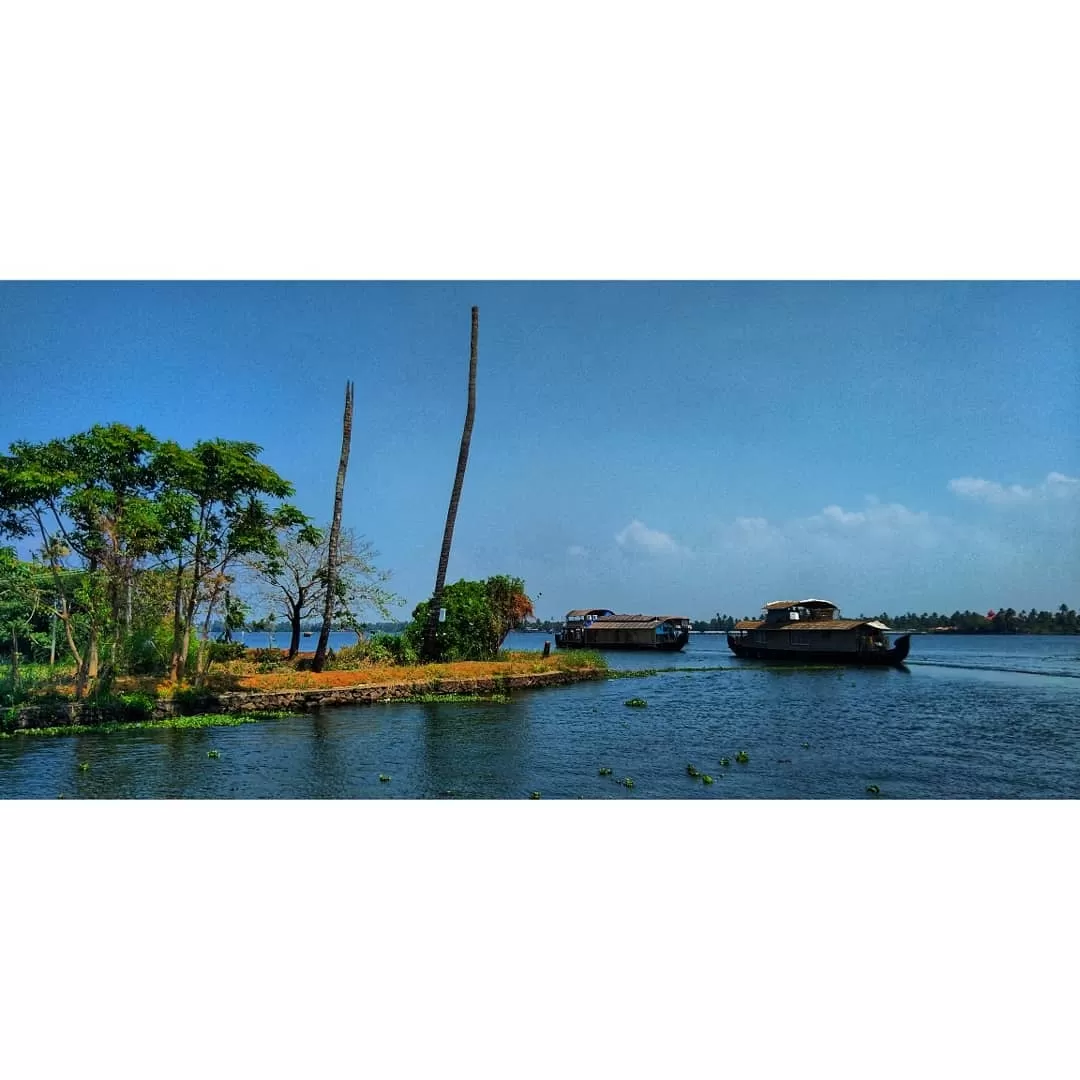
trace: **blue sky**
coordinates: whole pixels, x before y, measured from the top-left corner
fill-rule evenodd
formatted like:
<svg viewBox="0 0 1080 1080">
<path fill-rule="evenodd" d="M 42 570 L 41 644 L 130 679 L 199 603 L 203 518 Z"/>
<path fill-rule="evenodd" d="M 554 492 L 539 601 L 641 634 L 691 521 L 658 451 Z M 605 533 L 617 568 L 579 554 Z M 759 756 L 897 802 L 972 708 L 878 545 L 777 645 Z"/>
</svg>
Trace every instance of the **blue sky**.
<svg viewBox="0 0 1080 1080">
<path fill-rule="evenodd" d="M 768 599 L 823 594 L 848 613 L 1080 604 L 1080 449 L 1080 287 L 1068 283 L 636 282 L 264 283 L 0 283 L 0 443 L 64 436 L 99 422 L 121 421 L 185 443 L 212 437 L 252 440 L 265 448 L 263 458 L 296 485 L 296 504 L 321 521 L 330 517 L 345 380 L 356 382 L 356 414 L 343 521 L 375 545 L 407 612 L 431 589 L 464 413 L 471 304 L 481 308 L 477 417 L 448 578 L 522 575 L 544 618 L 584 604 L 691 615 L 750 614 Z"/>
</svg>

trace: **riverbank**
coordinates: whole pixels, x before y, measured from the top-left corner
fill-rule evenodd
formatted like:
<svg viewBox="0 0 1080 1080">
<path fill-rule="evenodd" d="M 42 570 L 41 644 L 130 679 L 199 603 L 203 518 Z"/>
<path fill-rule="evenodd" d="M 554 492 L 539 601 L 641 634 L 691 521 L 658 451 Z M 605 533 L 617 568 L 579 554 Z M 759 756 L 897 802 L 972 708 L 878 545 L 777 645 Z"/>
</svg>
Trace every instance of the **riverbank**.
<svg viewBox="0 0 1080 1080">
<path fill-rule="evenodd" d="M 106 703 L 65 701 L 20 705 L 6 725 L 9 732 L 43 729 L 60 731 L 104 727 L 135 726 L 197 715 L 201 727 L 214 722 L 212 717 L 285 716 L 336 706 L 410 700 L 435 695 L 444 698 L 502 697 L 521 690 L 567 685 L 608 676 L 603 665 L 585 665 L 520 672 L 520 664 L 507 663 L 475 665 L 489 673 L 470 675 L 466 664 L 451 665 L 458 671 L 465 668 L 465 674 L 444 674 L 439 665 L 430 671 L 406 669 L 420 674 L 392 681 L 372 681 L 361 671 L 326 673 L 334 676 L 353 675 L 352 685 L 319 685 L 319 677 L 308 673 L 300 685 L 263 689 L 218 689 L 201 692 L 185 691 L 179 696 L 147 700 L 144 717 L 134 719 L 131 704 L 120 701 Z"/>
</svg>

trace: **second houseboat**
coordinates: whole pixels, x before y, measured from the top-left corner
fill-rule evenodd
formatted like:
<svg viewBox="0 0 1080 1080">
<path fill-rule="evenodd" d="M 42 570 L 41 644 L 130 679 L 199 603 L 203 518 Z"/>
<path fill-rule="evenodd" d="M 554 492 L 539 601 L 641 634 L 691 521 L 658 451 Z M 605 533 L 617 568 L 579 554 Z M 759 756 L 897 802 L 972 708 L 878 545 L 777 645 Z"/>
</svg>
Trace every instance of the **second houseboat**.
<svg viewBox="0 0 1080 1080">
<path fill-rule="evenodd" d="M 617 649 L 643 649 L 665 651 L 678 651 L 685 647 L 689 638 L 690 622 L 687 617 L 665 615 L 617 614 L 608 609 L 576 609 L 567 613 L 563 629 L 555 633 L 555 643 L 558 648 Z"/>
</svg>

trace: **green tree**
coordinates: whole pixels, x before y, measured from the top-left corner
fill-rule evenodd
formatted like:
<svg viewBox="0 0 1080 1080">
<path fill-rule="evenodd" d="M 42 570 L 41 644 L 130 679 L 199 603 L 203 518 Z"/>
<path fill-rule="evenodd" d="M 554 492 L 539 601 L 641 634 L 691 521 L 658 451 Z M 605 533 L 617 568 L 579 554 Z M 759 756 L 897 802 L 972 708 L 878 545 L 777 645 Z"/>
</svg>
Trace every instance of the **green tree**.
<svg viewBox="0 0 1080 1080">
<path fill-rule="evenodd" d="M 155 502 L 160 486 L 153 462 L 158 443 L 144 428 L 111 424 L 97 425 L 80 434 L 43 443 L 15 442 L 0 462 L 0 530 L 12 536 L 38 536 L 42 553 L 53 574 L 58 607 L 70 650 L 77 663 L 76 696 L 82 696 L 98 677 L 101 651 L 106 652 L 110 669 L 118 665 L 122 636 L 129 629 L 136 565 L 156 547 L 159 533 Z M 75 559 L 78 576 L 62 581 L 69 557 Z"/>
<path fill-rule="evenodd" d="M 41 602 L 39 583 L 31 565 L 19 560 L 14 550 L 4 546 L 0 550 L 0 642 L 5 648 L 10 641 L 12 672 L 12 701 L 18 694 L 20 646 L 22 640 L 33 630 L 33 621 Z"/>
<path fill-rule="evenodd" d="M 444 587 L 440 601 L 447 614 L 442 622 L 435 613 L 437 655 L 445 661 L 494 660 L 508 631 L 525 617 L 525 612 L 532 613 L 532 603 L 525 594 L 522 579 L 501 575 L 482 581 L 460 581 Z M 403 631 L 408 648 L 417 649 L 424 643 L 430 625 L 432 601 L 423 601 L 415 607 L 411 623 Z"/>
<path fill-rule="evenodd" d="M 257 460 L 262 449 L 255 444 L 217 439 L 197 442 L 189 451 L 173 443 L 163 444 L 157 460 L 166 486 L 162 499 L 161 563 L 169 567 L 173 582 L 173 638 L 169 670 L 171 680 L 178 681 L 186 669 L 192 631 L 198 609 L 203 607 L 206 625 L 231 581 L 229 570 L 242 557 L 276 552 L 278 529 L 307 524 L 307 518 L 290 504 L 271 505 L 266 499 L 282 500 L 294 493 L 291 485 L 269 466 Z"/>
</svg>

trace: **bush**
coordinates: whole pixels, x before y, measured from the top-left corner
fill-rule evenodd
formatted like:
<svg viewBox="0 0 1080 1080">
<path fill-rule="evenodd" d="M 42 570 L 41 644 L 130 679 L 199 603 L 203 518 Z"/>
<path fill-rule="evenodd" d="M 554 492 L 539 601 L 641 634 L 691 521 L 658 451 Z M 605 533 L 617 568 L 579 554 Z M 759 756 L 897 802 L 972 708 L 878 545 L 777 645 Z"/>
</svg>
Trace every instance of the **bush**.
<svg viewBox="0 0 1080 1080">
<path fill-rule="evenodd" d="M 224 663 L 245 658 L 247 650 L 243 642 L 231 642 L 213 641 L 208 643 L 208 664 Z"/>
<path fill-rule="evenodd" d="M 367 640 L 345 647 L 330 655 L 326 665 L 328 670 L 350 670 L 369 665 L 410 665 L 418 662 L 416 651 L 404 637 L 395 634 L 377 633 Z"/>
</svg>

